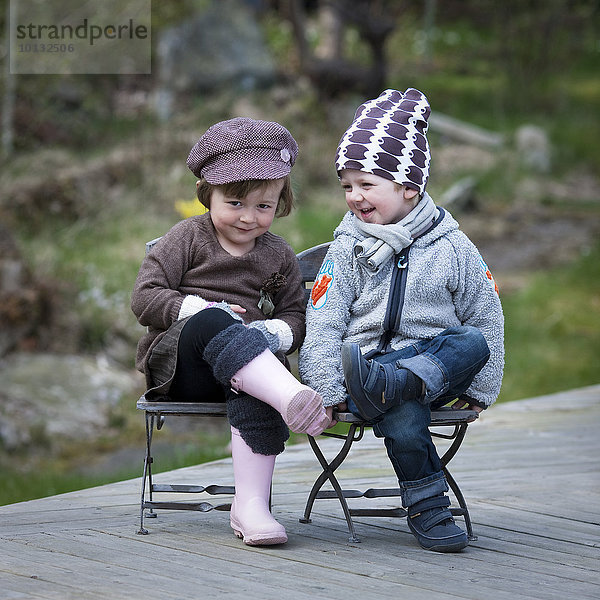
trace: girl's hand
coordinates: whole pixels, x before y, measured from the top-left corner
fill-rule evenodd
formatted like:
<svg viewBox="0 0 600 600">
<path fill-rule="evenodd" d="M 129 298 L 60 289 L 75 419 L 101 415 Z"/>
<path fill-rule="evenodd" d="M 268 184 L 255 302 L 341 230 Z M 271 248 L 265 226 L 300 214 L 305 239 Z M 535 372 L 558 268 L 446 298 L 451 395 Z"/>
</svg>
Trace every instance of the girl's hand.
<svg viewBox="0 0 600 600">
<path fill-rule="evenodd" d="M 246 309 L 239 305 L 235 304 L 231 304 L 229 305 L 231 309 L 231 310 L 237 314 L 243 314 L 247 312 Z"/>
</svg>

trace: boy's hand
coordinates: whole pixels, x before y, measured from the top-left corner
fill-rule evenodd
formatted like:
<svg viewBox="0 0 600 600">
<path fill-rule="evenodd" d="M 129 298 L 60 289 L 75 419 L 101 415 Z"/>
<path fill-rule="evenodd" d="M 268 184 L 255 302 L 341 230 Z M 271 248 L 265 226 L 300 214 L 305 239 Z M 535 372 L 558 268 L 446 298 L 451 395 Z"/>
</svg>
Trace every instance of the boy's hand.
<svg viewBox="0 0 600 600">
<path fill-rule="evenodd" d="M 470 405 L 464 400 L 458 399 L 452 406 L 453 409 L 466 409 L 473 410 L 479 413 L 483 410 L 480 406 L 476 405 Z"/>
<path fill-rule="evenodd" d="M 472 405 L 468 404 L 465 400 L 458 399 L 453 405 L 452 403 L 452 408 L 456 410 L 467 409 L 472 410 L 478 413 L 481 413 L 483 409 L 477 405 Z"/>
<path fill-rule="evenodd" d="M 328 428 L 335 426 L 337 423 L 337 421 L 333 419 L 333 414 L 334 408 L 338 408 L 337 407 L 329 406 L 331 407 L 326 407 L 325 410 L 330 422 Z"/>
</svg>

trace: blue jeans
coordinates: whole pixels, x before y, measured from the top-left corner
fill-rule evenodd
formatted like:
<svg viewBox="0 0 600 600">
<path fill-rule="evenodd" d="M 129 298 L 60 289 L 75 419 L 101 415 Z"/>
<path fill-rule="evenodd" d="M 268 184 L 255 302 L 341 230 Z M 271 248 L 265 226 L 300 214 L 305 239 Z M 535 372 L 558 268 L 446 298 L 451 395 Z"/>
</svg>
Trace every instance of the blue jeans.
<svg viewBox="0 0 600 600">
<path fill-rule="evenodd" d="M 480 330 L 470 326 L 458 326 L 446 330 L 431 340 L 423 340 L 405 348 L 382 355 L 374 356 L 373 360 L 383 363 L 391 363 L 410 370 L 423 380 L 426 390 L 425 396 L 419 400 L 405 401 L 392 408 L 373 424 L 375 436 L 383 438 L 391 462 L 399 481 L 403 506 L 407 507 L 421 500 L 446 492 L 448 487 L 443 474 L 441 462 L 429 431 L 430 412 L 463 395 L 489 358 L 489 348 Z M 358 415 L 353 402 L 348 398 L 349 410 Z"/>
</svg>

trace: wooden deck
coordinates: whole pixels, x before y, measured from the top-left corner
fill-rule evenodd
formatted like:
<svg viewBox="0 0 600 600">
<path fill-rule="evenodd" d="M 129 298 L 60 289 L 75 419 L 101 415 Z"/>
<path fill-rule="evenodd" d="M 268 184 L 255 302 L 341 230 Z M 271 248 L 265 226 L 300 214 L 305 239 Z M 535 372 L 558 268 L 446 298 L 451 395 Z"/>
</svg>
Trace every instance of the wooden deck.
<svg viewBox="0 0 600 600">
<path fill-rule="evenodd" d="M 418 548 L 403 519 L 358 518 L 357 531 L 363 543 L 349 544 L 344 518 L 336 500 L 317 500 L 312 524 L 299 524 L 309 487 L 319 470 L 308 444 L 292 446 L 278 459 L 274 489 L 274 514 L 287 528 L 290 539 L 285 546 L 261 549 L 247 547 L 230 532 L 227 512 L 206 513 L 165 511 L 147 522 L 150 535 L 137 535 L 139 479 L 28 502 L 0 507 L 0 599 L 114 600 L 208 598 L 300 600 L 361 598 L 454 599 L 486 600 L 600 598 L 600 386 L 495 406 L 471 427 L 461 451 L 451 467 L 469 502 L 478 540 L 458 555 L 441 555 Z M 369 436 L 351 456 L 350 467 L 338 472 L 341 479 L 361 488 L 395 483 L 381 441 Z M 230 459 L 156 476 L 158 481 L 228 483 L 232 474 Z M 336 440 L 325 441 L 333 447 Z"/>
</svg>

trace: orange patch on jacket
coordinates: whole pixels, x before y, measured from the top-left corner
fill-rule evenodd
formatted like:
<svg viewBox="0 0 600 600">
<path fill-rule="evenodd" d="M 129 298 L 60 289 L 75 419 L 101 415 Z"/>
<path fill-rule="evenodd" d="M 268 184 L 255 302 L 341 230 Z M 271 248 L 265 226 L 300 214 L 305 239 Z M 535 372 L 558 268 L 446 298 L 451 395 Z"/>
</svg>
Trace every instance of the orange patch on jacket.
<svg viewBox="0 0 600 600">
<path fill-rule="evenodd" d="M 499 289 L 491 273 L 488 268 L 488 270 L 486 270 L 486 275 L 489 280 L 493 283 L 494 287 L 496 293 L 499 294 Z"/>
<path fill-rule="evenodd" d="M 486 278 L 490 281 L 491 285 L 493 285 L 495 291 L 499 296 L 499 289 L 491 272 L 487 265 L 481 256 L 480 257 L 480 264 L 485 274 Z"/>
<path fill-rule="evenodd" d="M 313 285 L 311 292 L 311 300 L 313 305 L 316 305 L 319 300 L 327 291 L 328 287 L 332 280 L 332 276 L 324 275 Z"/>
</svg>

